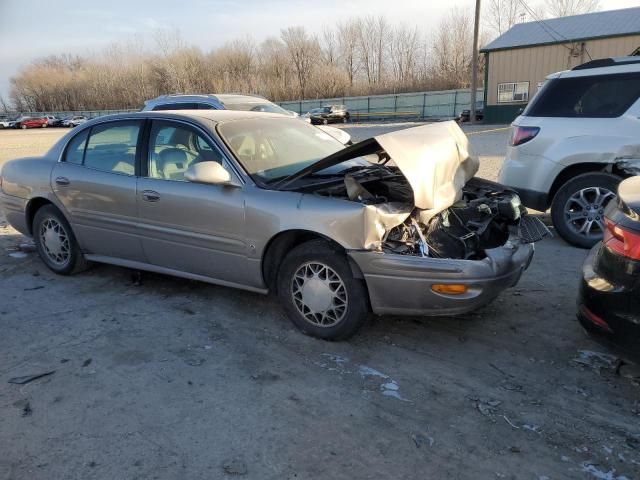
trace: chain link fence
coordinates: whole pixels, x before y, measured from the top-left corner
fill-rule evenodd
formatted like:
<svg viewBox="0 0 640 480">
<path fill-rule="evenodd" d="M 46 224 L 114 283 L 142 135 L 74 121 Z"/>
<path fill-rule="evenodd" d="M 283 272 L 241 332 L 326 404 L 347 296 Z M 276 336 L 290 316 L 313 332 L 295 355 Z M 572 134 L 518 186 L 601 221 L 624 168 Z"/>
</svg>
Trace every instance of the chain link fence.
<svg viewBox="0 0 640 480">
<path fill-rule="evenodd" d="M 315 108 L 331 105 L 345 105 L 349 112 L 352 121 L 374 121 L 394 119 L 413 119 L 417 120 L 430 119 L 444 119 L 457 117 L 464 109 L 470 109 L 471 93 L 469 89 L 392 94 L 352 97 L 344 97 L 310 100 L 280 102 L 279 106 L 302 115 Z M 60 118 L 75 115 L 83 115 L 90 118 L 119 113 L 128 113 L 138 111 L 137 109 L 121 109 L 119 110 L 99 110 L 28 112 L 11 112 L 3 116 L 13 117 L 21 115 L 33 117 L 40 117 L 44 115 L 54 115 Z M 477 95 L 478 103 L 484 99 L 484 91 L 479 89 Z"/>
<path fill-rule="evenodd" d="M 470 108 L 471 100 L 471 92 L 468 88 L 459 90 L 452 90 L 380 95 L 353 97 L 344 97 L 310 100 L 280 102 L 279 105 L 286 109 L 302 115 L 315 108 L 332 105 L 345 105 L 350 114 L 351 121 L 386 120 L 395 118 L 402 119 L 444 119 L 457 117 L 463 110 Z M 484 101 L 484 92 L 481 88 L 477 90 L 477 102 Z"/>
</svg>

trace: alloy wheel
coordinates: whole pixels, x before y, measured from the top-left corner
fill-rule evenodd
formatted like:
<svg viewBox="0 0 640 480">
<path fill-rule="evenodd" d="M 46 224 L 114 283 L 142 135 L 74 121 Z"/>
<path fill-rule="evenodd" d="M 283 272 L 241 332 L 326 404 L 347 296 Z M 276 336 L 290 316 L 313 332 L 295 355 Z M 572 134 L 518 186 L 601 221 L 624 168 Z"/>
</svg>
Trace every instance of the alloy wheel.
<svg viewBox="0 0 640 480">
<path fill-rule="evenodd" d="M 344 283 L 336 271 L 323 263 L 317 262 L 307 262 L 300 266 L 294 274 L 291 283 L 291 294 L 294 305 L 300 314 L 312 325 L 322 327 L 331 327 L 341 322 L 347 312 L 348 300 L 347 291 Z"/>
<path fill-rule="evenodd" d="M 567 225 L 574 233 L 589 239 L 594 239 L 601 238 L 605 230 L 604 217 L 604 210 L 609 201 L 615 197 L 615 193 L 606 188 L 600 187 L 587 187 L 576 192 L 566 201 L 564 209 L 564 214 Z"/>
</svg>

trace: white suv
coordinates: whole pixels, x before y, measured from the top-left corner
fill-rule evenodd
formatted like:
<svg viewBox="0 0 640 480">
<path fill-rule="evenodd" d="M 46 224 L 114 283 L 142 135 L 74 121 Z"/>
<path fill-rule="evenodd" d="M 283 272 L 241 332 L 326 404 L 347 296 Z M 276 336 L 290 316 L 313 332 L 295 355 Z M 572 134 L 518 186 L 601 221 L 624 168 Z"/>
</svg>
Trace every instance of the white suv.
<svg viewBox="0 0 640 480">
<path fill-rule="evenodd" d="M 603 213 L 606 205 L 615 195 L 617 186 L 622 178 L 640 174 L 640 57 L 619 57 L 590 61 L 571 70 L 549 75 L 542 87 L 519 117 L 513 122 L 510 143 L 500 175 L 500 182 L 517 190 L 526 206 L 541 212 L 551 208 L 552 220 L 557 231 L 568 242 L 581 247 L 591 247 L 601 239 L 605 229 Z"/>
</svg>

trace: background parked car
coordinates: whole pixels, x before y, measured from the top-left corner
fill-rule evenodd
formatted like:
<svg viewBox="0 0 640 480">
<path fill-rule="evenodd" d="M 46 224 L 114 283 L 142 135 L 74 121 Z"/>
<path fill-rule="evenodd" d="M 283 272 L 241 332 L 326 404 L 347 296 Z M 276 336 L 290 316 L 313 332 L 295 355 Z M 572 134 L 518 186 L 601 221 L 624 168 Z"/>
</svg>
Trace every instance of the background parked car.
<svg viewBox="0 0 640 480">
<path fill-rule="evenodd" d="M 605 213 L 606 229 L 603 242 L 593 248 L 583 266 L 583 274 L 578 305 L 578 317 L 583 326 L 589 331 L 603 336 L 638 355 L 640 340 L 640 176 L 635 176 L 620 183 L 618 191 L 618 201 L 610 203 Z"/>
<path fill-rule="evenodd" d="M 483 105 L 484 107 L 483 101 L 477 101 L 476 104 L 476 121 L 480 121 L 484 119 L 483 110 Z M 460 123 L 469 122 L 471 113 L 470 109 L 464 109 L 461 113 L 457 120 Z"/>
<path fill-rule="evenodd" d="M 85 122 L 89 119 L 85 116 L 81 115 L 75 115 L 70 117 L 69 117 L 62 122 L 62 126 L 67 127 L 75 127 Z"/>
<path fill-rule="evenodd" d="M 47 119 L 43 117 L 22 117 L 14 126 L 14 128 L 26 129 L 29 128 L 46 128 L 48 125 Z"/>
<path fill-rule="evenodd" d="M 309 123 L 309 119 L 289 110 L 284 109 L 278 105 L 262 97 L 251 95 L 229 94 L 188 95 L 183 94 L 174 94 L 170 95 L 163 95 L 151 100 L 146 101 L 142 111 L 175 110 L 216 110 L 220 109 L 274 113 L 302 119 Z M 345 145 L 351 145 L 351 136 L 343 130 L 327 126 L 321 126 L 324 131 Z"/>
<path fill-rule="evenodd" d="M 10 128 L 10 123 L 11 123 L 8 117 L 4 116 L 2 117 L 0 117 L 0 129 L 3 129 Z"/>
<path fill-rule="evenodd" d="M 45 118 L 49 127 L 55 126 L 59 126 L 55 124 L 61 120 L 57 117 L 53 115 L 46 115 L 42 118 Z"/>
<path fill-rule="evenodd" d="M 344 105 L 334 105 L 317 108 L 312 110 L 305 116 L 309 118 L 312 124 L 316 124 L 341 123 L 345 123 L 349 121 L 350 115 L 348 111 Z"/>
<path fill-rule="evenodd" d="M 601 240 L 605 230 L 604 209 L 614 197 L 617 186 L 622 178 L 640 174 L 640 160 L 637 153 L 640 146 L 640 57 L 621 57 L 614 59 L 593 60 L 572 70 L 551 74 L 524 111 L 512 124 L 512 135 L 500 176 L 500 182 L 517 190 L 525 206 L 542 211 L 550 207 L 553 223 L 558 233 L 571 244 L 587 248 Z"/>
</svg>

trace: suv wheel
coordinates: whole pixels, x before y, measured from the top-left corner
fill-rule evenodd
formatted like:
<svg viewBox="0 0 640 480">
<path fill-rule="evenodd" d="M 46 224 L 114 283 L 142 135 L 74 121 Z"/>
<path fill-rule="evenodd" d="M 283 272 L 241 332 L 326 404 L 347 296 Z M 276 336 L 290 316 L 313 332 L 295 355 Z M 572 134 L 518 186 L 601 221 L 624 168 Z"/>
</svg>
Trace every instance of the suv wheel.
<svg viewBox="0 0 640 480">
<path fill-rule="evenodd" d="M 88 265 L 81 251 L 69 224 L 57 208 L 52 205 L 48 205 L 41 208 L 36 212 L 33 223 L 33 230 L 34 241 L 39 255 L 48 268 L 58 274 L 69 275 L 85 269 Z"/>
<path fill-rule="evenodd" d="M 608 203 L 615 198 L 617 187 L 622 178 L 611 174 L 598 172 L 579 175 L 568 181 L 559 189 L 554 198 L 551 207 L 551 214 L 553 223 L 560 236 L 573 245 L 585 248 L 590 248 L 602 239 L 605 230 L 604 217 L 604 210 Z"/>
<path fill-rule="evenodd" d="M 327 242 L 319 240 L 307 242 L 293 249 L 285 258 L 279 270 L 277 282 L 278 295 L 288 316 L 301 331 L 312 336 L 327 340 L 340 340 L 353 336 L 366 320 L 368 315 L 368 296 L 364 282 L 353 277 L 348 261 L 344 253 L 332 248 Z"/>
</svg>

